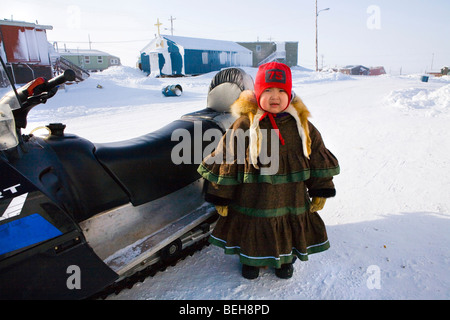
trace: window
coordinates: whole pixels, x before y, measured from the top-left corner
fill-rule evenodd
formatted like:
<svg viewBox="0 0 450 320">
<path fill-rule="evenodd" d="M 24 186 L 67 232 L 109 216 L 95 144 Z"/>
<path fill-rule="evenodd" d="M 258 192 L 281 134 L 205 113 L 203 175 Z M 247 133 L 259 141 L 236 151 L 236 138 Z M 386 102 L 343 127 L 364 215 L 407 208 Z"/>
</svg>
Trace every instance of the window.
<svg viewBox="0 0 450 320">
<path fill-rule="evenodd" d="M 84 56 L 84 60 L 85 64 L 90 64 L 90 57 L 88 56 Z"/>
<path fill-rule="evenodd" d="M 202 63 L 204 64 L 208 64 L 208 52 L 202 52 Z"/>
<path fill-rule="evenodd" d="M 38 43 L 36 37 L 36 30 L 27 28 L 25 28 L 26 47 L 28 47 L 29 62 L 30 61 L 40 61 Z"/>
<path fill-rule="evenodd" d="M 110 64 L 113 65 L 118 65 L 119 64 L 119 60 L 115 58 L 111 58 L 110 60 Z"/>
<path fill-rule="evenodd" d="M 101 56 L 97 56 L 97 62 L 98 64 L 102 64 L 103 62 L 103 57 Z"/>
<path fill-rule="evenodd" d="M 256 45 L 256 52 L 261 52 L 261 45 Z"/>
<path fill-rule="evenodd" d="M 226 64 L 228 59 L 227 54 L 226 52 L 221 52 L 219 55 L 220 64 L 223 65 L 225 65 Z"/>
</svg>

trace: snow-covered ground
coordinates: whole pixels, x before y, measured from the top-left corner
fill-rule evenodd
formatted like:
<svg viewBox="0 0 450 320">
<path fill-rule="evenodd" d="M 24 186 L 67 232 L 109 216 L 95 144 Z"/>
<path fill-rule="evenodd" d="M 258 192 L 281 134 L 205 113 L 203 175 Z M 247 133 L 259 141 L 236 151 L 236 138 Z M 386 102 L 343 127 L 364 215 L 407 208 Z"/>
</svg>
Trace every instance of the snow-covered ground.
<svg viewBox="0 0 450 320">
<path fill-rule="evenodd" d="M 340 161 L 341 174 L 334 178 L 338 196 L 328 201 L 320 213 L 327 226 L 331 247 L 328 251 L 310 256 L 309 262 L 296 261 L 294 277 L 288 280 L 279 280 L 270 269 L 263 270 L 257 280 L 249 281 L 240 276 L 240 265 L 236 256 L 225 256 L 221 249 L 210 246 L 160 273 L 108 299 L 396 299 L 450 299 L 450 77 L 432 78 L 426 83 L 421 81 L 421 75 L 364 77 L 348 76 L 338 73 L 315 73 L 293 68 L 294 90 L 304 101 L 312 113 L 311 120 L 321 132 L 327 146 Z M 92 76 L 84 82 L 67 87 L 44 105 L 39 106 L 30 112 L 27 130 L 52 122 L 62 122 L 67 125 L 66 132 L 75 133 L 96 142 L 118 141 L 135 137 L 157 129 L 187 113 L 205 108 L 209 83 L 215 73 L 194 77 L 164 79 L 147 77 L 138 70 L 127 67 L 117 67 Z M 160 92 L 165 85 L 179 83 L 184 93 L 179 97 L 164 97 Z M 257 69 L 245 68 L 254 78 Z"/>
</svg>

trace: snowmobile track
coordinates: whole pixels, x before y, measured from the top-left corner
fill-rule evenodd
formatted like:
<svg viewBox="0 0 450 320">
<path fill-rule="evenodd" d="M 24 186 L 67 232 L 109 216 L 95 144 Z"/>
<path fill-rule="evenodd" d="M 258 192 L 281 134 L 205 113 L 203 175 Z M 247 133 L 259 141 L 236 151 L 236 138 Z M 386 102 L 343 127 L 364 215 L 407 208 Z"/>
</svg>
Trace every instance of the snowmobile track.
<svg viewBox="0 0 450 320">
<path fill-rule="evenodd" d="M 118 295 L 124 288 L 131 289 L 137 282 L 142 282 L 149 277 L 153 277 L 159 272 L 165 271 L 168 267 L 175 266 L 180 261 L 184 260 L 186 257 L 191 256 L 205 247 L 209 245 L 208 238 L 208 237 L 202 239 L 181 251 L 179 255 L 170 260 L 166 261 L 162 261 L 161 259 L 155 264 L 151 265 L 144 269 L 139 271 L 128 277 L 117 282 L 106 288 L 100 292 L 95 294 L 86 300 L 105 300 L 109 296 L 113 294 Z"/>
</svg>

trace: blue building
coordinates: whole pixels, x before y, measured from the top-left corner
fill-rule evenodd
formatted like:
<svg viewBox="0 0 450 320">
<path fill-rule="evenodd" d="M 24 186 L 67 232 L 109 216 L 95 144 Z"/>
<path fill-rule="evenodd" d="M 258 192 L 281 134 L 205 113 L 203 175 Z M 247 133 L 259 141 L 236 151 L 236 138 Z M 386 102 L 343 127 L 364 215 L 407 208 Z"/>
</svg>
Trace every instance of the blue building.
<svg viewBox="0 0 450 320">
<path fill-rule="evenodd" d="M 252 51 L 232 41 L 226 41 L 206 39 L 164 35 L 160 35 L 150 42 L 146 47 L 141 50 L 141 69 L 148 74 L 155 76 L 163 76 L 194 75 L 206 73 L 228 67 L 237 67 L 252 66 Z"/>
</svg>

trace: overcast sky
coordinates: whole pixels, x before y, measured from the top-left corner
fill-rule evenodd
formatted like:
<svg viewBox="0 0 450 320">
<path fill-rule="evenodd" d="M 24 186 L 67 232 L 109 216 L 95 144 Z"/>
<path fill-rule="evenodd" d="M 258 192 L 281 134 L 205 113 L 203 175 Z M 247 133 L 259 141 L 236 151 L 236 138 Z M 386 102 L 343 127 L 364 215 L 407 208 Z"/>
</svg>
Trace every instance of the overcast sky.
<svg viewBox="0 0 450 320">
<path fill-rule="evenodd" d="M 32 22 L 53 26 L 53 30 L 47 30 L 47 37 L 50 42 L 58 41 L 59 48 L 89 48 L 89 37 L 91 41 L 91 48 L 106 51 L 121 58 L 122 63 L 134 67 L 142 48 L 155 37 L 158 31 L 155 25 L 158 18 L 162 24 L 161 34 L 171 34 L 170 16 L 173 16 L 173 34 L 179 36 L 248 42 L 255 41 L 295 41 L 299 43 L 299 66 L 315 69 L 315 0 L 229 0 L 225 1 L 187 0 L 154 1 L 150 0 L 81 0 L 75 1 L 45 0 L 41 1 L 29 0 L 3 2 L 0 18 Z M 391 74 L 398 74 L 401 68 L 403 74 L 416 73 L 439 69 L 450 64 L 450 0 L 318 0 L 319 10 L 330 8 L 319 13 L 319 66 L 342 66 L 352 64 L 361 64 L 369 67 L 381 65 Z"/>
</svg>

